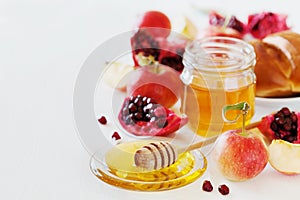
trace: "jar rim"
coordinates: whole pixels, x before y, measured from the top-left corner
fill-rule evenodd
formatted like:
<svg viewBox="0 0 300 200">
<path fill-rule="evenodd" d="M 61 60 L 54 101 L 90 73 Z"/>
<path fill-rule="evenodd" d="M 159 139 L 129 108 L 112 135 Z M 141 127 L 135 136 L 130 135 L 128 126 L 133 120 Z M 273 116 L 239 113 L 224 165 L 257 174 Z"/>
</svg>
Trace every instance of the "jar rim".
<svg viewBox="0 0 300 200">
<path fill-rule="evenodd" d="M 216 72 L 232 72 L 236 71 L 245 70 L 253 67 L 256 61 L 256 57 L 255 52 L 253 46 L 246 42 L 240 39 L 230 37 L 222 36 L 212 36 L 194 40 L 187 45 L 183 57 L 183 61 L 186 66 L 192 67 L 198 70 L 211 73 Z M 217 54 L 223 55 L 216 59 L 211 56 L 215 55 L 219 55 Z"/>
</svg>

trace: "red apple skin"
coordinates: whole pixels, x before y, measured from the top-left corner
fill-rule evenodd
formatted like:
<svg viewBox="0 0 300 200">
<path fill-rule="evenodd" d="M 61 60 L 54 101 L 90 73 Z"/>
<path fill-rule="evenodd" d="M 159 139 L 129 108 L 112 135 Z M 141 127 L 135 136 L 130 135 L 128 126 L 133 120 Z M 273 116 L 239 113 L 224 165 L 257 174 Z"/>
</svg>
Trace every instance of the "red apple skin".
<svg viewBox="0 0 300 200">
<path fill-rule="evenodd" d="M 129 82 L 127 85 L 127 91 L 128 95 L 137 96 L 137 95 L 146 96 L 151 98 L 157 102 L 157 103 L 169 108 L 173 106 L 177 102 L 180 97 L 182 93 L 183 85 L 180 78 L 180 73 L 173 69 L 167 66 L 161 65 L 156 66 L 145 66 L 136 68 L 130 75 Z"/>
<path fill-rule="evenodd" d="M 171 24 L 170 20 L 167 15 L 159 11 L 154 10 L 152 11 L 148 11 L 143 14 L 139 19 L 138 28 L 159 28 L 157 29 L 149 29 L 149 31 L 152 35 L 154 37 L 162 37 L 166 38 L 170 33 L 171 28 Z"/>
<path fill-rule="evenodd" d="M 263 141 L 257 136 L 251 133 L 247 136 L 243 136 L 236 132 L 231 130 L 224 133 L 218 138 L 214 151 L 215 155 L 215 160 L 220 171 L 228 180 L 235 181 L 244 181 L 255 177 L 263 171 L 268 162 L 268 153 L 267 148 Z"/>
</svg>

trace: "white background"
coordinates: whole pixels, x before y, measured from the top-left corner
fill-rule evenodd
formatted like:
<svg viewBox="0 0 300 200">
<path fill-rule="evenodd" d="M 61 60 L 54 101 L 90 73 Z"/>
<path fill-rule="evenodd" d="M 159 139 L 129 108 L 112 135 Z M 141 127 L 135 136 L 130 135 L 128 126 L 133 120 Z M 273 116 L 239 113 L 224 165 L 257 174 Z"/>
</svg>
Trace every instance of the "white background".
<svg viewBox="0 0 300 200">
<path fill-rule="evenodd" d="M 211 193 L 206 193 L 201 190 L 202 181 L 206 178 L 212 178 L 209 173 L 195 182 L 182 188 L 170 191 L 150 193 L 129 191 L 113 187 L 97 179 L 89 170 L 89 161 L 90 157 L 81 144 L 74 125 L 72 109 L 72 98 L 75 81 L 81 66 L 90 53 L 104 41 L 133 27 L 137 16 L 147 10 L 155 9 L 163 11 L 179 24 L 183 14 L 190 16 L 201 27 L 206 26 L 207 20 L 204 16 L 196 12 L 193 8 L 214 9 L 237 15 L 244 19 L 247 14 L 262 11 L 271 11 L 285 13 L 289 13 L 289 23 L 296 30 L 299 23 L 300 17 L 299 9 L 295 1 L 265 0 L 240 1 L 212 0 L 208 1 L 140 0 L 109 1 L 93 0 L 80 1 L 70 0 L 61 1 L 57 0 L 0 0 L 0 155 L 0 199 L 24 200 L 91 199 L 103 200 L 110 199 L 152 199 L 250 199 L 267 197 L 271 199 L 281 199 L 296 195 L 298 190 L 296 185 L 300 183 L 300 176 L 292 177 L 281 175 L 268 166 L 256 179 L 240 183 L 225 182 L 230 186 L 231 192 L 229 196 L 224 197 L 219 194 L 216 189 L 219 182 L 215 182 L 215 190 Z"/>
</svg>

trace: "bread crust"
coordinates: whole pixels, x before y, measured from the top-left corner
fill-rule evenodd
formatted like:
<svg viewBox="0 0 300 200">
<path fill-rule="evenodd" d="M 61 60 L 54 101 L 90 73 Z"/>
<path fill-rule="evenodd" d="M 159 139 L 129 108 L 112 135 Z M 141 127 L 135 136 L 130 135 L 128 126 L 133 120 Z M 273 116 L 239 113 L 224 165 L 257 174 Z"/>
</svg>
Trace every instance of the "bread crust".
<svg viewBox="0 0 300 200">
<path fill-rule="evenodd" d="M 290 42 L 291 46 L 287 46 L 287 50 L 291 53 L 291 57 L 294 64 L 294 66 L 292 69 L 291 76 L 290 74 L 291 89 L 294 95 L 296 95 L 300 96 L 300 34 L 295 32 L 289 31 L 283 31 L 285 32 L 280 32 L 277 34 L 276 35 L 280 36 L 283 38 L 284 38 Z"/>
<path fill-rule="evenodd" d="M 283 31 L 278 33 L 267 36 L 264 40 L 253 40 L 249 42 L 254 48 L 256 55 L 256 64 L 254 70 L 256 77 L 256 96 L 261 97 L 288 97 L 300 95 L 300 34 L 290 31 Z"/>
</svg>

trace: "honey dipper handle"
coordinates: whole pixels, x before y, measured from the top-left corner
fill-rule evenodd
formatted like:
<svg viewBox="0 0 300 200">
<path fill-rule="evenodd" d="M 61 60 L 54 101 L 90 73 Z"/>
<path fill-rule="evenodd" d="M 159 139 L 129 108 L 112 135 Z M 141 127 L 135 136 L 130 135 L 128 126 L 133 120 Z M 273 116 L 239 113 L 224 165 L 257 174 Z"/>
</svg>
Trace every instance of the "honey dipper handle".
<svg viewBox="0 0 300 200">
<path fill-rule="evenodd" d="M 218 137 L 218 134 L 217 136 L 211 137 L 207 139 L 193 144 L 185 148 L 183 151 L 186 152 L 196 149 L 206 146 L 215 142 Z M 254 122 L 250 124 L 245 127 L 246 130 L 249 130 L 257 127 L 261 121 L 258 121 Z"/>
</svg>

